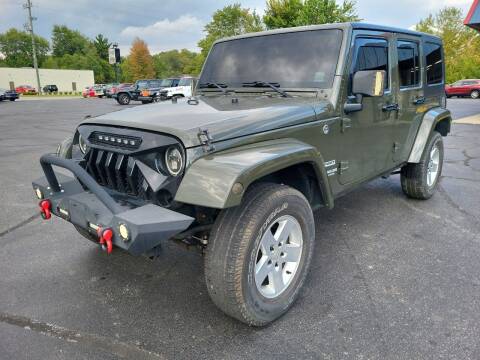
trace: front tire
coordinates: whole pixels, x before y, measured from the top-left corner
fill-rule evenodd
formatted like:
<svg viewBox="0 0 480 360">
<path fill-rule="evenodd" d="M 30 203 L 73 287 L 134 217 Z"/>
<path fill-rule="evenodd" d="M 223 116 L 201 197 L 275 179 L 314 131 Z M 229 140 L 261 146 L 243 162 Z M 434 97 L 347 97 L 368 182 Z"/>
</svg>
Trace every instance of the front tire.
<svg viewBox="0 0 480 360">
<path fill-rule="evenodd" d="M 401 183 L 403 192 L 410 198 L 425 200 L 433 196 L 436 190 L 441 174 L 443 166 L 444 150 L 442 137 L 438 132 L 434 131 L 426 145 L 419 163 L 410 163 L 404 166 L 401 170 Z"/>
<path fill-rule="evenodd" d="M 263 326 L 282 316 L 293 304 L 299 294 L 307 275 L 314 247 L 315 229 L 312 210 L 306 198 L 298 191 L 287 186 L 275 184 L 261 184 L 253 187 L 245 195 L 241 205 L 222 211 L 216 221 L 207 248 L 205 262 L 205 273 L 207 288 L 214 303 L 227 314 L 249 325 Z"/>
<path fill-rule="evenodd" d="M 119 94 L 117 98 L 117 102 L 121 105 L 128 105 L 130 103 L 131 99 L 129 95 L 125 93 L 121 93 L 123 94 Z"/>
<path fill-rule="evenodd" d="M 473 90 L 470 95 L 471 98 L 474 99 L 478 99 L 480 96 L 480 91 L 478 90 Z"/>
</svg>

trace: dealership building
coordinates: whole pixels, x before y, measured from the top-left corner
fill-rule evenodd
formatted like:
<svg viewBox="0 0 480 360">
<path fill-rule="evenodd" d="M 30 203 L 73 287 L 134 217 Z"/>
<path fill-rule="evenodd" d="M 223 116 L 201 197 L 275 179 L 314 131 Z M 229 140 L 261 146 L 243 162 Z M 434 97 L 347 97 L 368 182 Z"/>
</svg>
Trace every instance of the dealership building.
<svg viewBox="0 0 480 360">
<path fill-rule="evenodd" d="M 94 85 L 94 75 L 93 70 L 71 70 L 49 69 L 39 69 L 40 83 L 43 88 L 46 85 L 57 85 L 59 92 L 77 92 L 82 91 L 83 87 Z M 13 89 L 21 85 L 30 85 L 37 89 L 37 82 L 35 69 L 31 68 L 4 68 L 0 67 L 0 88 Z"/>
</svg>

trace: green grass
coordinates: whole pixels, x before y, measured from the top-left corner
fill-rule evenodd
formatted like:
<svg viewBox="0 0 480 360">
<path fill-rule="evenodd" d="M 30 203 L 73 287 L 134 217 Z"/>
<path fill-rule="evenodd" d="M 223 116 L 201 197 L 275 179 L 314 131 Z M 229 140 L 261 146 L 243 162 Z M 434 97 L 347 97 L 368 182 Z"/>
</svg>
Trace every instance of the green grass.
<svg viewBox="0 0 480 360">
<path fill-rule="evenodd" d="M 41 95 L 35 94 L 20 94 L 21 97 L 56 97 L 75 96 L 82 96 L 82 93 L 80 92 L 57 92 L 59 93 L 48 94 L 44 94 L 42 93 Z"/>
</svg>

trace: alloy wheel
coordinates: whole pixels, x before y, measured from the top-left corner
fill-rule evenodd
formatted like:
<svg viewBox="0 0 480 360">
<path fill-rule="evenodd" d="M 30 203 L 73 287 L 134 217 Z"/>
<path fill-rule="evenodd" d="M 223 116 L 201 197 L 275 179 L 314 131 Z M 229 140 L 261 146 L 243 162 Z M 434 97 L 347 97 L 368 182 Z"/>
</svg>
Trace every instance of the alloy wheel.
<svg viewBox="0 0 480 360">
<path fill-rule="evenodd" d="M 264 297 L 272 299 L 277 297 L 287 289 L 291 283 L 297 271 L 302 257 L 303 239 L 302 230 L 298 221 L 293 216 L 285 215 L 273 222 L 265 232 L 260 241 L 257 252 L 255 268 L 255 282 L 257 289 Z"/>
<path fill-rule="evenodd" d="M 440 157 L 440 153 L 439 149 L 437 145 L 434 145 L 430 152 L 430 155 L 427 168 L 427 186 L 432 187 L 435 183 L 437 179 L 439 171 Z"/>
</svg>

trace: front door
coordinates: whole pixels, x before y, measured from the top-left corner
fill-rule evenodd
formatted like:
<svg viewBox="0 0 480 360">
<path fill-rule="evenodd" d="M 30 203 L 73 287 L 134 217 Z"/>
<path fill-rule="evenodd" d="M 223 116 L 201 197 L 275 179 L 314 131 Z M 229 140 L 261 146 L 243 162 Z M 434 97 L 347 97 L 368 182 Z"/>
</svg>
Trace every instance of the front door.
<svg viewBox="0 0 480 360">
<path fill-rule="evenodd" d="M 398 34 L 396 41 L 396 61 L 398 64 L 397 70 L 394 74 L 394 79 L 395 89 L 398 93 L 398 103 L 399 107 L 398 116 L 395 120 L 395 124 L 393 128 L 393 160 L 395 164 L 400 164 L 407 160 L 425 111 L 424 112 L 425 103 L 424 90 L 422 84 L 422 71 L 423 65 L 421 61 L 420 46 L 420 37 Z"/>
<path fill-rule="evenodd" d="M 341 157 L 339 167 L 339 180 L 342 185 L 359 182 L 375 176 L 389 169 L 392 163 L 392 128 L 396 115 L 396 94 L 392 89 L 392 70 L 393 64 L 391 60 L 394 48 L 394 36 L 390 33 L 363 32 L 355 31 L 350 58 L 350 77 L 348 87 L 348 97 L 355 96 L 351 92 L 351 82 L 355 72 L 365 70 L 386 70 L 385 92 L 382 97 L 364 97 L 362 101 L 363 107 L 361 111 L 343 115 L 342 124 L 342 134 L 340 138 L 340 151 Z"/>
</svg>

